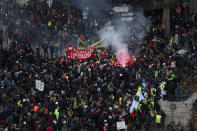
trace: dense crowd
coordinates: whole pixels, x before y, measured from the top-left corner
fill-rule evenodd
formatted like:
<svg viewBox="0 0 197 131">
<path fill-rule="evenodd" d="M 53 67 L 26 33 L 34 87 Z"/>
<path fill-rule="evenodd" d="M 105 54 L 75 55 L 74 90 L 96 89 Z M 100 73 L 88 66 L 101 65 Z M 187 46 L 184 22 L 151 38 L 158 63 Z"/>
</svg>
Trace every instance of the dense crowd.
<svg viewBox="0 0 197 131">
<path fill-rule="evenodd" d="M 106 20 L 97 20 L 97 25 L 93 24 L 87 24 L 82 18 L 80 10 L 72 9 L 70 23 L 65 22 L 68 17 L 62 4 L 58 3 L 54 3 L 52 8 L 49 8 L 46 3 L 35 0 L 30 0 L 28 4 L 23 7 L 8 3 L 11 1 L 2 0 L 1 5 L 1 21 L 3 26 L 1 32 L 0 60 L 0 76 L 1 80 L 0 99 L 0 127 L 12 130 L 22 130 L 26 131 L 35 130 L 57 131 L 55 130 L 70 131 L 82 130 L 87 131 L 99 130 L 110 131 L 117 130 L 116 122 L 124 121 L 127 126 L 127 130 L 137 130 L 144 126 L 147 131 L 164 126 L 165 114 L 161 109 L 159 103 L 159 99 L 178 100 L 183 100 L 183 95 L 182 82 L 184 77 L 190 77 L 196 74 L 196 43 L 194 21 L 184 20 L 184 12 L 173 17 L 175 22 L 174 29 L 169 37 L 165 37 L 165 30 L 161 25 L 161 17 L 157 15 L 150 17 L 152 24 L 141 45 L 140 46 L 141 50 L 133 65 L 124 67 L 120 66 L 114 66 L 111 61 L 114 52 L 109 48 L 106 49 L 102 57 L 96 54 L 94 58 L 83 60 L 68 60 L 61 52 L 65 45 L 59 43 L 66 43 L 70 44 L 77 43 L 78 39 L 83 39 L 86 43 L 99 40 L 94 35 L 94 29 L 102 27 Z M 175 52 L 185 47 L 190 51 L 189 55 L 181 56 Z M 44 91 L 40 91 L 36 88 L 35 80 L 41 80 L 44 84 Z M 4 42 L 8 39 L 6 48 L 3 48 Z M 134 102 L 138 103 L 136 108 L 132 108 Z M 189 69 L 184 68 L 189 66 Z"/>
</svg>

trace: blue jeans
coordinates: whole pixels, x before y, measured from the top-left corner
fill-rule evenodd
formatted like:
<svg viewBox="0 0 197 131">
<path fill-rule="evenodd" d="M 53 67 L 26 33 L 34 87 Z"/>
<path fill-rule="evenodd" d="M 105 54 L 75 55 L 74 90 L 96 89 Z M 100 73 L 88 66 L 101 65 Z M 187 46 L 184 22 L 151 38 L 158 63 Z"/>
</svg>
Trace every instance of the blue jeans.
<svg viewBox="0 0 197 131">
<path fill-rule="evenodd" d="M 182 100 L 182 96 L 183 96 L 181 92 L 178 92 L 176 98 L 177 96 L 177 100 L 181 101 Z"/>
</svg>

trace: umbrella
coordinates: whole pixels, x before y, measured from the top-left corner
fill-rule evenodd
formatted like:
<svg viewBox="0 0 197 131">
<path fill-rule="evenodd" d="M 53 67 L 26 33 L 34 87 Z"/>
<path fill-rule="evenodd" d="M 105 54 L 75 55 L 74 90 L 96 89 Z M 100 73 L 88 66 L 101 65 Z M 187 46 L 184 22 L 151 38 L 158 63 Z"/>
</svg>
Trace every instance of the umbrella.
<svg viewBox="0 0 197 131">
<path fill-rule="evenodd" d="M 186 56 L 190 57 L 189 52 L 189 50 L 184 48 L 182 49 L 181 49 L 177 51 L 172 55 L 174 56 Z"/>
<path fill-rule="evenodd" d="M 177 51 L 176 54 L 181 55 L 185 55 L 188 51 L 185 49 L 181 49 Z"/>
</svg>

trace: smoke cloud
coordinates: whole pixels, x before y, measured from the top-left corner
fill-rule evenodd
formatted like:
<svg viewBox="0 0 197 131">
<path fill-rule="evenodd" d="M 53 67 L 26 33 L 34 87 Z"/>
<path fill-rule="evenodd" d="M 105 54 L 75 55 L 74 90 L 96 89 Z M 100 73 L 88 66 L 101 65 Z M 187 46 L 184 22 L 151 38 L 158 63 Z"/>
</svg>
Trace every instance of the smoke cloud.
<svg viewBox="0 0 197 131">
<path fill-rule="evenodd" d="M 131 55 L 137 55 L 129 50 L 129 47 L 134 43 L 138 42 L 138 43 L 142 42 L 146 32 L 149 30 L 147 30 L 148 28 L 149 22 L 145 16 L 144 17 L 142 10 L 141 12 L 137 11 L 139 12 L 132 12 L 133 14 L 132 19 L 129 20 L 131 21 L 124 22 L 119 19 L 115 18 L 117 19 L 112 20 L 111 25 L 107 24 L 98 32 L 98 35 L 105 45 L 113 47 L 116 53 L 116 56 L 118 60 L 118 63 L 124 66 L 130 61 L 132 57 Z M 138 49 L 133 49 L 136 50 Z"/>
<path fill-rule="evenodd" d="M 107 25 L 99 31 L 99 36 L 107 46 L 111 46 L 110 45 L 116 50 L 116 54 L 119 61 L 121 65 L 125 66 L 125 64 L 126 64 L 129 57 L 128 48 L 127 44 L 125 43 L 124 39 L 127 35 L 128 34 L 128 30 L 127 30 L 125 25 L 118 25 L 120 26 L 116 25 L 112 26 Z"/>
</svg>

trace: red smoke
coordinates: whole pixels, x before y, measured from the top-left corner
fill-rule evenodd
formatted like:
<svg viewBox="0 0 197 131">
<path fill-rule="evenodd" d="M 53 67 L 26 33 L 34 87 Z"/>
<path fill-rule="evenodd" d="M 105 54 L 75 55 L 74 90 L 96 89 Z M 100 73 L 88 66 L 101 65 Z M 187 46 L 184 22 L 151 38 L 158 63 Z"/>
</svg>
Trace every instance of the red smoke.
<svg viewBox="0 0 197 131">
<path fill-rule="evenodd" d="M 135 60 L 133 56 L 130 56 L 126 57 L 123 55 L 119 55 L 117 58 L 118 62 L 117 60 L 117 64 L 123 66 L 123 67 L 130 66 L 135 62 Z"/>
</svg>

